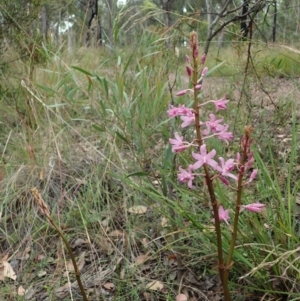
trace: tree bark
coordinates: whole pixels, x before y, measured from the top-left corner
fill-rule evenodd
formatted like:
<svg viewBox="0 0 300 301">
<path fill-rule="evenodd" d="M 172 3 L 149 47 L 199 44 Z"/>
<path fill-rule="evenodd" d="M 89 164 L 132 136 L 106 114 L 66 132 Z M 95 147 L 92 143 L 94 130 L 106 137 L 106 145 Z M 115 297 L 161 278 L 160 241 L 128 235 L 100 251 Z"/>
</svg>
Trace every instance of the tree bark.
<svg viewBox="0 0 300 301">
<path fill-rule="evenodd" d="M 277 15 L 277 0 L 274 0 L 274 11 L 273 26 L 272 37 L 272 41 L 275 42 L 276 40 L 276 31 Z"/>
<path fill-rule="evenodd" d="M 84 46 L 88 46 L 88 44 L 92 41 L 90 41 L 94 33 L 96 32 L 96 40 L 99 36 L 98 32 L 97 34 L 98 29 L 95 30 L 94 23 L 97 22 L 97 26 L 95 27 L 98 27 L 98 0 L 88 0 L 84 1 L 81 1 L 80 4 L 81 9 L 84 11 L 84 23 L 83 44 Z M 99 44 L 98 40 L 97 39 L 97 44 Z M 109 0 L 110 3 L 113 0 Z"/>
<path fill-rule="evenodd" d="M 41 15 L 42 31 L 43 37 L 45 41 L 47 40 L 48 36 L 48 22 L 47 13 L 47 9 L 46 5 L 43 5 L 41 8 Z"/>
<path fill-rule="evenodd" d="M 108 32 L 108 37 L 110 41 L 111 45 L 114 45 L 113 32 L 113 27 L 114 13 L 113 0 L 107 0 L 108 8 L 109 12 L 108 19 L 108 27 L 109 25 Z"/>
<path fill-rule="evenodd" d="M 211 0 L 206 0 L 206 4 L 207 18 L 207 26 L 208 26 L 207 36 L 208 38 L 210 33 L 209 29 L 211 28 L 212 22 L 212 4 Z"/>
<path fill-rule="evenodd" d="M 242 36 L 243 39 L 247 37 L 249 29 L 247 24 L 247 20 L 249 7 L 249 2 L 248 0 L 244 0 L 242 10 L 242 14 L 240 25 L 240 29 Z"/>
</svg>

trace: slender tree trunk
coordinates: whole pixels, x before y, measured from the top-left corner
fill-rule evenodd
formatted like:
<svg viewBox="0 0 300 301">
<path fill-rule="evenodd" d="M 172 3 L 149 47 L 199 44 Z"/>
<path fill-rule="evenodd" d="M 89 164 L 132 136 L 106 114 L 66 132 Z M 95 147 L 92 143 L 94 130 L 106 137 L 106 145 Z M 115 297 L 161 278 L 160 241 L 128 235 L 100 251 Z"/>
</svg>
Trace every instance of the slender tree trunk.
<svg viewBox="0 0 300 301">
<path fill-rule="evenodd" d="M 277 0 L 274 0 L 274 12 L 273 25 L 272 40 L 274 43 L 276 40 L 276 29 L 277 23 L 276 25 L 277 21 Z"/>
<path fill-rule="evenodd" d="M 249 7 L 249 0 L 244 0 L 243 6 L 242 9 L 242 14 L 240 25 L 240 29 L 242 36 L 243 39 L 247 37 L 248 33 L 247 16 L 248 11 Z"/>
<path fill-rule="evenodd" d="M 60 8 L 59 11 L 59 17 L 58 24 L 56 30 L 57 39 L 60 46 L 62 43 L 62 36 L 59 31 L 59 27 L 61 26 L 62 22 L 62 13 Z"/>
<path fill-rule="evenodd" d="M 98 11 L 97 22 L 96 34 L 97 46 L 101 46 L 102 44 L 102 34 L 101 19 Z"/>
<path fill-rule="evenodd" d="M 43 5 L 41 8 L 41 15 L 42 31 L 43 37 L 45 41 L 47 41 L 48 35 L 48 22 L 47 13 L 47 9 L 46 5 Z"/>
<path fill-rule="evenodd" d="M 212 22 L 212 0 L 205 0 L 206 2 L 207 19 L 207 24 L 208 28 L 207 35 L 208 36 L 210 35 L 210 31 L 209 29 L 211 28 Z"/>
<path fill-rule="evenodd" d="M 73 48 L 73 40 L 72 35 L 73 37 L 73 31 L 72 27 L 68 26 L 68 33 L 67 31 L 68 37 L 68 51 L 71 52 Z M 67 8 L 67 19 L 69 23 L 70 19 L 68 7 Z"/>
<path fill-rule="evenodd" d="M 108 8 L 109 12 L 108 17 L 108 34 L 109 42 L 112 44 L 110 45 L 114 45 L 113 30 L 114 11 L 114 7 L 113 2 L 115 0 L 107 0 Z"/>
</svg>

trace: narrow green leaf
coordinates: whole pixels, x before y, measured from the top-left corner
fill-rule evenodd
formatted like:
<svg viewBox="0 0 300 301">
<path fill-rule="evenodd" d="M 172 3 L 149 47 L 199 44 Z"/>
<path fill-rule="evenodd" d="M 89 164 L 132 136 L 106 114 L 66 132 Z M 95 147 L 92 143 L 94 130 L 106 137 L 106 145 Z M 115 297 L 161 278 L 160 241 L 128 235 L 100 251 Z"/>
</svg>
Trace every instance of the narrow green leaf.
<svg viewBox="0 0 300 301">
<path fill-rule="evenodd" d="M 145 172 L 141 171 L 137 172 L 135 172 L 131 173 L 126 176 L 128 178 L 129 177 L 136 176 L 140 177 L 144 176 L 148 176 L 149 175 Z"/>
<path fill-rule="evenodd" d="M 135 53 L 133 52 L 127 61 L 127 62 L 122 73 L 122 76 L 123 78 L 129 65 L 133 56 Z"/>
<path fill-rule="evenodd" d="M 96 130 L 100 132 L 105 132 L 105 129 L 102 128 L 97 125 L 92 125 L 92 127 Z"/>
<path fill-rule="evenodd" d="M 69 104 L 65 103 L 59 103 L 57 104 L 47 105 L 47 108 L 56 108 L 61 107 Z"/>
<path fill-rule="evenodd" d="M 126 143 L 129 144 L 128 140 L 121 134 L 120 133 L 116 131 L 117 132 L 115 132 L 118 137 Z"/>
<path fill-rule="evenodd" d="M 86 75 L 93 76 L 94 76 L 94 75 L 87 71 L 79 67 L 75 66 L 71 66 L 72 68 L 76 70 L 81 72 L 82 73 Z"/>
<path fill-rule="evenodd" d="M 207 76 L 214 72 L 216 70 L 220 67 L 226 62 L 224 61 L 222 62 L 208 70 L 207 74 L 205 75 Z"/>
<path fill-rule="evenodd" d="M 36 84 L 36 86 L 46 91 L 47 92 L 53 93 L 56 94 L 57 92 L 51 88 L 40 84 Z"/>
</svg>

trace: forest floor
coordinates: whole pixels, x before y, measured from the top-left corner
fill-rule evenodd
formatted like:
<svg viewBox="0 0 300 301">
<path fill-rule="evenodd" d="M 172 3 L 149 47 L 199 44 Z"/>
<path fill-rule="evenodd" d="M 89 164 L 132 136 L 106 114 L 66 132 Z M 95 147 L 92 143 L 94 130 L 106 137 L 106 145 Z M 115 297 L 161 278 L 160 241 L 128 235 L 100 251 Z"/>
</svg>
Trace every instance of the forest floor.
<svg viewBox="0 0 300 301">
<path fill-rule="evenodd" d="M 195 229 L 187 231 L 185 227 L 190 227 L 190 221 L 183 219 L 183 223 L 174 230 L 159 203 L 149 202 L 143 205 L 136 205 L 131 199 L 145 198 L 145 193 L 141 190 L 135 197 L 129 187 L 131 183 L 118 179 L 118 168 L 123 167 L 133 160 L 132 149 L 122 146 L 118 152 L 123 159 L 122 166 L 110 166 L 113 172 L 104 172 L 109 164 L 103 164 L 103 142 L 96 139 L 96 135 L 83 136 L 80 132 L 81 128 L 75 124 L 71 141 L 55 140 L 57 152 L 48 157 L 49 161 L 41 164 L 24 165 L 20 164 L 10 179 L 6 180 L 7 170 L 2 168 L 1 175 L 3 180 L 2 191 L 9 187 L 14 190 L 10 195 L 0 221 L 1 228 L 0 241 L 1 263 L 8 267 L 10 274 L 3 275 L 0 269 L 0 280 L 4 281 L 0 286 L 0 300 L 32 300 L 36 301 L 69 300 L 82 300 L 75 277 L 73 265 L 61 239 L 41 214 L 34 202 L 30 189 L 34 186 L 41 190 L 53 212 L 56 221 L 65 234 L 76 257 L 85 289 L 90 300 L 143 300 L 147 301 L 160 300 L 173 300 L 180 291 L 189 296 L 189 301 L 222 301 L 221 286 L 215 268 L 215 254 L 203 253 L 195 235 Z M 243 85 L 243 78 L 233 81 L 218 77 L 210 77 L 203 82 L 204 99 L 214 99 L 226 94 L 231 101 L 233 110 L 226 113 L 232 126 L 237 126 L 235 133 L 241 125 L 234 122 L 241 119 L 239 115 L 247 116 L 242 120 L 251 123 L 255 131 L 256 146 L 262 157 L 267 156 L 267 146 L 271 137 L 273 146 L 278 146 L 274 156 L 284 161 L 284 156 L 289 156 L 290 148 L 293 114 L 299 119 L 300 79 L 266 77 L 250 81 Z M 235 292 L 236 300 L 261 300 L 270 301 L 276 299 L 270 295 L 242 289 L 248 285 L 247 278 L 241 278 L 240 283 L 241 288 Z M 150 180 L 154 187 L 161 181 L 154 166 L 145 164 L 145 170 L 151 173 Z M 164 147 L 157 139 L 151 152 L 161 152 Z M 45 141 L 39 140 L 40 146 L 35 148 L 35 155 L 41 156 Z M 278 170 L 279 178 L 284 181 L 285 173 L 283 164 L 282 170 Z M 180 242 L 181 248 L 178 249 L 175 242 Z M 67 152 L 69 156 L 68 160 L 63 159 Z M 58 143 L 68 143 L 67 148 Z M 278 283 L 274 280 L 274 290 Z"/>
</svg>

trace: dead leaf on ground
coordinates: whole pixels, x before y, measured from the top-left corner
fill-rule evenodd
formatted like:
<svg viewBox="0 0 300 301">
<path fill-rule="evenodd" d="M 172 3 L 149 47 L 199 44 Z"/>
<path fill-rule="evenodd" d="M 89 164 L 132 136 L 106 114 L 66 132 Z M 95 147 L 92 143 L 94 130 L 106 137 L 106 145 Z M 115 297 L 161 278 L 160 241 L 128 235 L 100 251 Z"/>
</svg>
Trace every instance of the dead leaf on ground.
<svg viewBox="0 0 300 301">
<path fill-rule="evenodd" d="M 149 254 L 150 252 L 145 253 L 147 254 L 140 255 L 135 258 L 135 264 L 138 265 L 145 263 L 150 257 Z"/>
<path fill-rule="evenodd" d="M 148 208 L 146 206 L 138 205 L 137 206 L 133 206 L 128 209 L 128 212 L 134 214 L 143 214 L 147 212 Z"/>
<path fill-rule="evenodd" d="M 79 246 L 86 245 L 84 244 L 88 243 L 88 241 L 81 238 L 77 238 L 71 246 L 73 249 Z"/>
<path fill-rule="evenodd" d="M 108 227 L 109 226 L 110 218 L 104 218 L 106 219 L 102 220 L 101 225 L 104 227 Z"/>
<path fill-rule="evenodd" d="M 149 242 L 147 238 L 143 238 L 141 242 L 142 242 L 144 248 L 148 248 L 148 246 Z"/>
<path fill-rule="evenodd" d="M 113 290 L 114 289 L 114 285 L 115 284 L 108 282 L 104 284 L 103 287 L 108 290 Z"/>
<path fill-rule="evenodd" d="M 46 275 L 48 273 L 44 270 L 40 270 L 42 271 L 39 271 L 37 275 L 38 277 L 42 277 Z"/>
<path fill-rule="evenodd" d="M 125 270 L 123 267 L 120 273 L 120 279 L 123 280 L 125 279 Z"/>
<path fill-rule="evenodd" d="M 31 250 L 31 248 L 30 247 L 26 247 L 23 251 L 20 251 L 15 254 L 14 259 L 26 260 L 29 259 L 30 255 L 29 254 Z"/>
<path fill-rule="evenodd" d="M 157 291 L 158 290 L 162 290 L 164 287 L 163 283 L 157 280 L 156 280 L 154 281 L 153 281 L 147 284 L 146 287 L 148 289 Z"/>
<path fill-rule="evenodd" d="M 115 230 L 111 232 L 108 234 L 108 236 L 113 237 L 123 236 L 124 232 L 123 234 L 123 231 L 117 230 Z"/>
<path fill-rule="evenodd" d="M 17 292 L 19 296 L 21 296 L 25 295 L 26 291 L 23 286 L 19 286 Z"/>
<path fill-rule="evenodd" d="M 4 262 L 0 263 L 0 281 L 4 281 L 5 278 L 9 278 L 13 280 L 16 280 L 16 275 L 13 269 L 10 264 L 6 261 L 2 261 Z"/>
<path fill-rule="evenodd" d="M 169 225 L 169 221 L 166 217 L 162 217 L 161 222 L 161 226 L 164 227 L 168 227 Z"/>
</svg>

